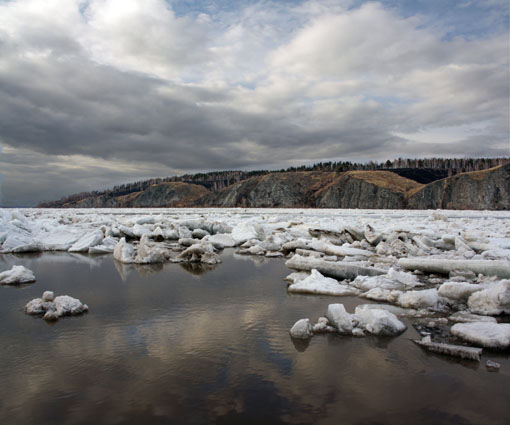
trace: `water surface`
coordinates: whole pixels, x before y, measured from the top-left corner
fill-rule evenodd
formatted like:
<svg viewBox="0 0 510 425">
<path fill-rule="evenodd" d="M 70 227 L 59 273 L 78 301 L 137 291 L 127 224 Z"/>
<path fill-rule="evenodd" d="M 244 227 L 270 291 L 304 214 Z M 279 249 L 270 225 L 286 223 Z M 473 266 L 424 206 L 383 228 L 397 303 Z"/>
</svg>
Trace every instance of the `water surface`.
<svg viewBox="0 0 510 425">
<path fill-rule="evenodd" d="M 282 260 L 233 256 L 229 249 L 222 254 L 223 263 L 215 267 L 185 267 L 175 264 L 145 267 L 120 265 L 109 256 L 99 257 L 52 253 L 27 256 L 4 255 L 0 257 L 0 271 L 19 263 L 33 270 L 37 283 L 18 287 L 0 287 L 0 424 L 370 424 L 507 424 L 510 393 L 510 361 L 506 353 L 484 352 L 483 363 L 487 359 L 498 361 L 503 366 L 498 373 L 486 371 L 484 364 L 455 360 L 425 352 L 409 340 L 418 336 L 413 327 L 397 338 L 357 338 L 328 335 L 314 337 L 309 345 L 292 343 L 288 331 L 298 318 L 309 317 L 313 320 L 324 313 L 330 302 L 343 302 L 351 313 L 357 304 L 367 302 L 353 297 L 343 298 L 286 294 L 284 278 L 289 272 Z M 62 319 L 54 324 L 22 313 L 26 302 L 41 295 L 44 289 L 73 296 L 88 304 L 91 312 L 83 316 Z"/>
</svg>

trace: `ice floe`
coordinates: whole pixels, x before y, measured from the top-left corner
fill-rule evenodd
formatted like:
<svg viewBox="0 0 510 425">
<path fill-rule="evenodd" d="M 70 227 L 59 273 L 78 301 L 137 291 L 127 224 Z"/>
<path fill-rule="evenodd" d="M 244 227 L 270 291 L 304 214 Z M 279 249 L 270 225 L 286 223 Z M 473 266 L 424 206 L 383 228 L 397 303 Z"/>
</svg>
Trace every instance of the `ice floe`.
<svg viewBox="0 0 510 425">
<path fill-rule="evenodd" d="M 451 333 L 461 339 L 474 344 L 489 348 L 505 349 L 510 347 L 510 323 L 498 323 L 474 322 L 472 323 L 457 323 L 451 327 Z"/>
<path fill-rule="evenodd" d="M 54 297 L 54 293 L 50 291 L 45 291 L 42 297 L 34 299 L 27 303 L 25 307 L 25 313 L 32 315 L 42 315 L 44 319 L 49 321 L 58 320 L 59 317 L 71 315 L 79 315 L 88 311 L 88 306 L 75 298 L 65 295 Z"/>
<path fill-rule="evenodd" d="M 36 280 L 34 275 L 32 271 L 21 265 L 16 266 L 16 265 L 9 270 L 0 273 L 0 284 L 9 285 L 15 285 L 19 284 L 35 282 Z"/>
</svg>

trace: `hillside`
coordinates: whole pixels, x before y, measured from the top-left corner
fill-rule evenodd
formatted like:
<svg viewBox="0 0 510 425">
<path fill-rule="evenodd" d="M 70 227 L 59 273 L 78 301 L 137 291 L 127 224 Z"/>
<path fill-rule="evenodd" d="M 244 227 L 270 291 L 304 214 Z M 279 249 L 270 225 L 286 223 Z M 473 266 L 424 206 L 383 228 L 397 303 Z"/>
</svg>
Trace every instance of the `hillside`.
<svg viewBox="0 0 510 425">
<path fill-rule="evenodd" d="M 267 207 L 294 208 L 353 208 L 396 209 L 406 208 L 417 209 L 481 209 L 510 210 L 510 163 L 485 170 L 462 173 L 426 184 L 421 184 L 398 174 L 391 170 L 333 172 L 335 171 L 311 171 L 273 172 L 254 176 L 229 185 L 220 190 L 210 191 L 202 184 L 178 181 L 156 183 L 132 193 L 114 192 L 99 193 L 75 200 L 71 197 L 67 202 L 53 202 L 50 206 L 83 208 L 124 207 L 246 207 L 263 208 Z"/>
<path fill-rule="evenodd" d="M 152 185 L 142 191 L 134 192 L 126 195 L 116 196 L 101 195 L 89 197 L 76 202 L 63 204 L 61 208 L 124 208 L 131 207 L 135 208 L 148 207 L 180 207 L 190 205 L 198 199 L 210 193 L 207 189 L 200 185 L 178 182 L 165 182 Z"/>
</svg>

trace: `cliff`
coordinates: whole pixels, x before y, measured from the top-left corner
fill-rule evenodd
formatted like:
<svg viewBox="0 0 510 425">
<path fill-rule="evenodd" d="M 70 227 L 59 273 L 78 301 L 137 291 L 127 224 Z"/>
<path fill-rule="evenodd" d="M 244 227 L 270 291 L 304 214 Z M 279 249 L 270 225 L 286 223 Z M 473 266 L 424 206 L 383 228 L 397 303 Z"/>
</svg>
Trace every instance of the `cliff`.
<svg viewBox="0 0 510 425">
<path fill-rule="evenodd" d="M 315 206 L 322 208 L 356 208 L 395 209 L 406 208 L 406 201 L 407 193 L 412 190 L 419 190 L 423 185 L 388 171 L 353 171 L 344 173 L 338 177 L 325 188 L 319 191 L 316 195 Z"/>
<path fill-rule="evenodd" d="M 413 191 L 409 194 L 408 207 L 415 209 L 469 209 L 510 210 L 510 163 L 486 170 L 463 173 L 431 183 L 418 190 Z"/>
<path fill-rule="evenodd" d="M 165 182 L 152 185 L 140 191 L 118 196 L 101 194 L 72 202 L 61 203 L 55 206 L 64 207 L 93 208 L 110 207 L 247 207 L 262 208 L 266 207 L 311 208 L 424 209 L 475 209 L 510 210 L 510 163 L 486 170 L 459 174 L 426 184 L 421 184 L 390 171 L 349 171 L 340 173 L 313 171 L 277 172 L 252 177 L 230 185 L 219 191 L 211 192 L 202 185 L 182 182 Z"/>
</svg>

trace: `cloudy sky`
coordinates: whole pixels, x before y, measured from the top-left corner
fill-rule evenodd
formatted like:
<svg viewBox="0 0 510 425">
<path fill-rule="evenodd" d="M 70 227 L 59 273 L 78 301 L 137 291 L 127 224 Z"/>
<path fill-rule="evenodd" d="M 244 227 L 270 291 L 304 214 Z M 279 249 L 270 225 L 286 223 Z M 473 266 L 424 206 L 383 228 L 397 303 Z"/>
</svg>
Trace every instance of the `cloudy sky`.
<svg viewBox="0 0 510 425">
<path fill-rule="evenodd" d="M 359 0 L 274 1 L 237 0 L 0 0 L 0 177 L 2 206 L 28 206 L 75 192 L 105 188 L 130 181 L 205 170 L 278 168 L 327 160 L 384 160 L 399 157 L 510 156 L 509 125 L 509 0 L 385 0 L 373 3 Z"/>
</svg>

